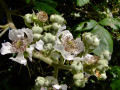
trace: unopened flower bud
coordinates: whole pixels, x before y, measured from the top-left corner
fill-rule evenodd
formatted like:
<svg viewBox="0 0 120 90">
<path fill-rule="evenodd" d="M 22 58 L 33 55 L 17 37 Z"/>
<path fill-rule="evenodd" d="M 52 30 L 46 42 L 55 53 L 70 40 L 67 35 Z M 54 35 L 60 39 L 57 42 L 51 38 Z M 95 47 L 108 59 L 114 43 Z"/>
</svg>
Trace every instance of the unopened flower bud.
<svg viewBox="0 0 120 90">
<path fill-rule="evenodd" d="M 78 73 L 74 75 L 73 78 L 74 80 L 83 79 L 84 78 L 84 74 L 82 73 Z"/>
<path fill-rule="evenodd" d="M 98 64 L 97 68 L 98 70 L 102 70 L 102 71 L 107 69 L 108 67 L 108 61 L 106 60 L 100 60 L 96 63 Z"/>
<path fill-rule="evenodd" d="M 83 80 L 75 80 L 74 82 L 77 87 L 85 87 L 85 81 Z"/>
<path fill-rule="evenodd" d="M 36 81 L 35 79 L 35 85 L 38 86 L 43 86 L 45 82 L 45 78 L 38 76 L 40 77 L 37 77 Z"/>
<path fill-rule="evenodd" d="M 62 16 L 54 14 L 55 15 L 51 15 L 50 18 L 51 23 L 52 22 L 56 22 L 60 24 L 64 24 L 65 22 L 65 20 Z"/>
<path fill-rule="evenodd" d="M 35 34 L 35 33 L 39 34 L 42 33 L 43 30 L 42 27 L 37 26 L 39 25 L 34 25 L 32 28 L 33 33 Z"/>
<path fill-rule="evenodd" d="M 25 22 L 28 23 L 33 23 L 32 16 L 32 14 L 26 14 L 24 17 Z"/>
<path fill-rule="evenodd" d="M 71 67 L 73 67 L 74 68 L 76 72 L 81 72 L 83 70 L 83 66 L 80 61 L 73 61 L 73 64 L 72 62 Z"/>
<path fill-rule="evenodd" d="M 35 40 L 38 40 L 42 38 L 42 36 L 43 35 L 39 34 L 35 33 L 37 34 L 33 34 Z"/>
<path fill-rule="evenodd" d="M 100 40 L 95 36 L 93 36 L 93 45 L 95 46 L 99 46 L 99 44 Z"/>
<path fill-rule="evenodd" d="M 43 47 L 47 50 L 51 50 L 53 47 L 52 43 L 49 43 L 47 44 Z"/>
<path fill-rule="evenodd" d="M 43 41 L 47 43 L 50 43 L 55 41 L 55 36 L 50 33 L 45 33 L 44 38 L 43 36 Z"/>
<path fill-rule="evenodd" d="M 100 40 L 96 37 L 98 36 L 91 34 L 93 33 L 87 32 L 89 33 L 85 33 L 81 36 L 83 37 L 83 41 L 86 47 L 89 47 L 90 50 L 92 50 L 96 48 L 96 47 L 100 45 L 99 44 Z"/>
<path fill-rule="evenodd" d="M 54 30 L 58 30 L 61 26 L 61 25 L 57 23 L 53 23 L 52 26 L 52 27 Z"/>
<path fill-rule="evenodd" d="M 106 50 L 102 52 L 101 57 L 103 59 L 105 59 L 110 60 L 111 58 L 111 53 L 107 50 Z"/>
</svg>

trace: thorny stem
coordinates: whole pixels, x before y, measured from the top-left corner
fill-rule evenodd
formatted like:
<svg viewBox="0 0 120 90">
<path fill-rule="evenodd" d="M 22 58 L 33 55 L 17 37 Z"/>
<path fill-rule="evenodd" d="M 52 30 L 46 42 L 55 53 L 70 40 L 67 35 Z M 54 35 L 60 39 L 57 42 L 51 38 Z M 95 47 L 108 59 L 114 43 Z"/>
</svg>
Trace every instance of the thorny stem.
<svg viewBox="0 0 120 90">
<path fill-rule="evenodd" d="M 33 57 L 43 61 L 44 62 L 54 67 L 57 67 L 59 69 L 72 70 L 73 68 L 71 66 L 67 65 L 60 64 L 56 62 L 54 62 L 51 58 L 47 57 L 46 57 L 37 51 L 34 51 L 33 53 Z"/>
</svg>

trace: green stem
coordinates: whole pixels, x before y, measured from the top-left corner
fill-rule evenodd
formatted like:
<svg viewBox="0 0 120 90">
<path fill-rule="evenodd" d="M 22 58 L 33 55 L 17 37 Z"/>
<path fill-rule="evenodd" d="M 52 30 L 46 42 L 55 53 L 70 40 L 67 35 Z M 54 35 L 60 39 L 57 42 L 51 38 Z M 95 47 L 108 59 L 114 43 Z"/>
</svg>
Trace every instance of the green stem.
<svg viewBox="0 0 120 90">
<path fill-rule="evenodd" d="M 59 69 L 72 70 L 72 67 L 68 65 L 59 64 L 58 62 L 54 62 L 51 58 L 47 57 L 46 57 L 37 51 L 34 51 L 33 53 L 33 57 L 43 61 L 44 62 L 54 67 L 58 66 L 56 67 Z"/>
<path fill-rule="evenodd" d="M 54 66 L 54 76 L 57 80 L 58 74 L 58 70 L 60 69 L 56 66 Z"/>
<path fill-rule="evenodd" d="M 7 32 L 8 28 L 7 28 L 0 33 L 0 38 Z"/>
</svg>

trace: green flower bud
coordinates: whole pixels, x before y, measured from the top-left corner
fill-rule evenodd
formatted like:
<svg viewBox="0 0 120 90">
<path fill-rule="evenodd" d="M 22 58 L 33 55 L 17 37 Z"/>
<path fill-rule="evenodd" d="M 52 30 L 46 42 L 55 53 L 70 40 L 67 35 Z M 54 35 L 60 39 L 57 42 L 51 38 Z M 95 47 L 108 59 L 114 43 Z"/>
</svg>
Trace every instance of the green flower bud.
<svg viewBox="0 0 120 90">
<path fill-rule="evenodd" d="M 32 16 L 32 14 L 26 14 L 24 17 L 25 22 L 28 23 L 33 23 Z"/>
<path fill-rule="evenodd" d="M 45 78 L 38 76 L 40 77 L 37 77 L 36 81 L 35 79 L 35 85 L 38 86 L 43 86 L 45 82 Z"/>
<path fill-rule="evenodd" d="M 91 37 L 93 38 L 93 45 L 97 47 L 98 45 L 99 47 L 99 44 L 100 40 L 95 36 Z"/>
<path fill-rule="evenodd" d="M 34 25 L 32 28 L 33 33 L 37 33 L 38 34 L 42 33 L 43 30 L 42 27 L 37 26 L 39 25 Z"/>
<path fill-rule="evenodd" d="M 56 22 L 60 24 L 64 24 L 65 22 L 65 20 L 62 16 L 58 15 L 54 14 L 56 15 L 51 15 L 50 18 L 51 23 L 52 22 Z"/>
<path fill-rule="evenodd" d="M 81 62 L 79 61 L 73 61 L 73 64 L 72 62 L 71 67 L 73 67 L 74 68 L 76 72 L 81 72 L 83 70 L 83 66 Z"/>
<path fill-rule="evenodd" d="M 83 80 L 75 80 L 74 82 L 77 87 L 85 87 L 85 81 Z"/>
<path fill-rule="evenodd" d="M 90 33 L 85 33 L 82 35 L 83 39 L 83 41 L 86 47 L 88 47 L 89 50 L 93 50 L 94 49 L 98 46 L 99 46 L 99 43 L 100 41 L 95 34 L 94 36 L 93 34 L 89 32 Z"/>
<path fill-rule="evenodd" d="M 104 50 L 101 55 L 100 57 L 103 59 L 105 59 L 110 60 L 111 58 L 111 54 L 108 50 Z"/>
<path fill-rule="evenodd" d="M 99 44 L 99 40 L 96 35 L 94 35 L 91 33 L 84 33 L 83 36 L 83 41 L 90 45 L 98 46 Z"/>
<path fill-rule="evenodd" d="M 107 69 L 108 67 L 108 61 L 106 60 L 100 60 L 96 63 L 98 64 L 97 69 L 103 71 Z"/>
<path fill-rule="evenodd" d="M 47 43 L 50 43 L 55 41 L 55 36 L 50 33 L 45 33 L 44 38 L 43 36 L 43 41 Z"/>
<path fill-rule="evenodd" d="M 38 40 L 42 38 L 42 36 L 43 35 L 39 34 L 35 33 L 37 34 L 33 34 L 35 40 Z"/>
<path fill-rule="evenodd" d="M 49 44 L 44 45 L 44 48 L 47 50 L 51 50 L 53 47 L 52 43 L 47 43 Z"/>
<path fill-rule="evenodd" d="M 52 26 L 52 27 L 54 30 L 58 30 L 61 26 L 61 25 L 57 23 L 53 23 Z"/>
<path fill-rule="evenodd" d="M 84 78 L 84 74 L 82 73 L 78 73 L 74 75 L 73 78 L 75 80 L 83 79 Z"/>
</svg>

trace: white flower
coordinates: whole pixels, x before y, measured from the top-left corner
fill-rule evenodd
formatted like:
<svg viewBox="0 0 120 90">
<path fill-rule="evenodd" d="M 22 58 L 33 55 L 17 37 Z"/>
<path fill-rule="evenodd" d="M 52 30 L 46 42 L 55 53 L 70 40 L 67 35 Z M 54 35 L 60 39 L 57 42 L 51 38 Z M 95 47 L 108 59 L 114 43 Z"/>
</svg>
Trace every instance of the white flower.
<svg viewBox="0 0 120 90">
<path fill-rule="evenodd" d="M 78 38 L 75 40 L 74 41 L 72 34 L 68 31 L 70 30 L 63 30 L 67 27 L 66 26 L 62 26 L 64 27 L 61 27 L 58 31 L 56 38 L 54 49 L 61 53 L 64 59 L 69 60 L 73 60 L 75 56 L 76 56 L 84 50 L 84 45 L 80 38 Z"/>
<path fill-rule="evenodd" d="M 11 48 L 12 50 L 11 43 L 7 42 L 6 43 L 2 43 L 1 54 L 3 55 L 7 54 L 12 53 Z"/>
<path fill-rule="evenodd" d="M 12 60 L 24 65 L 28 64 L 27 63 L 27 61 L 24 57 L 23 53 L 18 53 L 18 55 L 14 58 L 12 57 L 9 59 L 13 59 Z"/>
<path fill-rule="evenodd" d="M 56 84 L 54 85 L 53 86 L 53 90 L 60 90 L 58 89 L 63 90 L 67 90 L 67 85 L 65 84 L 60 85 Z"/>
<path fill-rule="evenodd" d="M 23 28 L 23 29 L 14 30 L 14 29 L 9 31 L 9 39 L 13 42 L 11 43 L 8 42 L 2 43 L 1 54 L 3 55 L 11 53 L 17 53 L 17 56 L 15 58 L 11 57 L 10 59 L 12 59 L 14 61 L 18 62 L 18 63 L 26 65 L 27 64 L 27 60 L 24 58 L 24 54 L 23 54 L 26 50 L 28 45 L 33 41 L 33 35 L 31 30 L 27 28 Z M 32 56 L 31 57 L 32 53 L 31 55 L 33 49 L 31 49 L 27 48 L 30 50 L 27 50 L 29 54 L 30 60 Z"/>
</svg>

